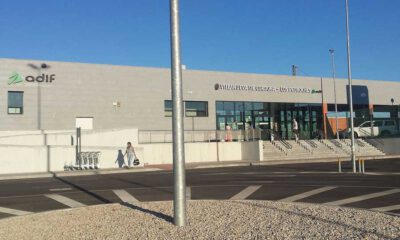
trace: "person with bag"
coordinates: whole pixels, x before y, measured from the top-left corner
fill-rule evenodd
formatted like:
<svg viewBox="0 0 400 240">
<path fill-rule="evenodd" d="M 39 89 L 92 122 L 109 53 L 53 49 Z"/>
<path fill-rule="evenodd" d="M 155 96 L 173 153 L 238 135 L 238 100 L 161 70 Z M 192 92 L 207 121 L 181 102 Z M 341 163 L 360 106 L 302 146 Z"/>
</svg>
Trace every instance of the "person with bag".
<svg viewBox="0 0 400 240">
<path fill-rule="evenodd" d="M 132 163 L 134 167 L 135 166 L 139 165 L 139 160 L 136 155 L 135 151 L 130 141 L 129 143 L 128 141 L 126 151 L 124 155 L 124 157 L 127 156 L 128 160 L 128 168 L 132 167 Z"/>
</svg>

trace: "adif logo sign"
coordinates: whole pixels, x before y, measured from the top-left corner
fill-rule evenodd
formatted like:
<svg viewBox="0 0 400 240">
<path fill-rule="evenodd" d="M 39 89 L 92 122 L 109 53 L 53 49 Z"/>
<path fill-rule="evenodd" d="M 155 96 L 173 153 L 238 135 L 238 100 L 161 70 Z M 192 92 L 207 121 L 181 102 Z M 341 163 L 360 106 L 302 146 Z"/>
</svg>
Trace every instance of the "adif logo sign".
<svg viewBox="0 0 400 240">
<path fill-rule="evenodd" d="M 14 71 L 15 72 L 12 72 L 8 79 L 8 85 L 15 84 L 22 82 L 25 80 L 27 82 L 36 82 L 40 83 L 45 82 L 50 83 L 54 81 L 55 79 L 55 74 L 49 74 L 51 75 L 43 74 L 42 74 L 38 76 L 26 76 L 25 78 L 20 74 L 18 72 Z"/>
<path fill-rule="evenodd" d="M 9 85 L 18 83 L 23 81 L 23 79 L 20 74 L 14 71 L 9 77 L 8 79 L 8 83 Z"/>
</svg>

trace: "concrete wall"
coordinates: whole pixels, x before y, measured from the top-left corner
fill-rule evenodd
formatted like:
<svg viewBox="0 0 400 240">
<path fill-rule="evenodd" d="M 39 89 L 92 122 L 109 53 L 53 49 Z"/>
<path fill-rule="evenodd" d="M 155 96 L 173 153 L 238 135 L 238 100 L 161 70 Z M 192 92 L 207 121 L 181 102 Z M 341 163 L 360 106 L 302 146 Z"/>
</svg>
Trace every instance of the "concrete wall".
<svg viewBox="0 0 400 240">
<path fill-rule="evenodd" d="M 37 146 L 41 146 L 45 145 L 45 135 L 41 134 L 37 134 L 33 135 L 34 134 L 30 134 L 26 135 L 6 136 L 0 137 L 0 145 L 22 145 Z"/>
<path fill-rule="evenodd" d="M 70 146 L 76 144 L 76 135 L 75 131 L 62 131 L 58 132 L 50 131 L 46 131 L 42 132 L 38 131 L 31 133 L 34 131 L 25 131 L 27 132 L 17 131 L 19 133 L 13 134 L 8 131 L 4 132 L 0 130 L 0 145 L 25 145 L 38 146 L 42 145 L 61 146 Z M 110 129 L 112 130 L 92 131 L 82 131 L 81 135 L 82 137 L 82 146 L 125 146 L 127 142 L 132 142 L 133 146 L 138 144 L 138 129 Z"/>
<path fill-rule="evenodd" d="M 75 146 L 21 146 L 1 145 L 0 148 L 0 174 L 13 174 L 28 173 L 54 171 L 63 171 L 65 165 L 70 165 L 75 163 Z M 223 142 L 215 143 L 185 143 L 185 149 L 186 163 L 203 162 L 218 162 L 229 161 L 252 160 L 256 161 L 260 160 L 260 145 L 262 150 L 262 144 L 259 142 Z M 172 144 L 168 143 L 163 144 L 147 144 L 135 146 L 136 153 L 141 163 L 141 167 L 145 164 L 151 165 L 158 164 L 172 164 Z M 117 146 L 105 147 L 87 146 L 82 148 L 83 152 L 101 151 L 100 162 L 100 168 L 116 168 L 120 167 L 117 159 L 125 152 L 124 147 L 115 147 Z"/>
<path fill-rule="evenodd" d="M 138 144 L 138 129 L 115 129 L 113 130 L 100 131 L 88 132 L 82 132 L 82 146 L 113 146 L 117 147 L 121 145 L 125 147 L 127 142 L 131 142 L 134 146 Z"/>
<path fill-rule="evenodd" d="M 9 131 L 5 130 L 1 130 L 3 131 L 0 131 L 0 137 L 13 136 L 31 135 L 37 135 L 42 133 L 41 131 L 35 130 L 19 130 L 21 131 L 15 130 Z"/>
<path fill-rule="evenodd" d="M 47 145 L 56 146 L 71 146 L 76 144 L 76 138 L 75 133 L 74 133 L 70 132 L 72 133 L 54 134 L 47 134 L 45 135 L 46 143 Z"/>
<path fill-rule="evenodd" d="M 254 142 L 242 142 L 241 146 L 242 156 L 242 160 L 257 160 L 255 159 L 262 161 L 264 156 L 263 143 L 263 141 L 256 141 Z"/>
<path fill-rule="evenodd" d="M 50 151 L 51 167 L 50 166 L 51 171 L 63 171 L 65 165 L 75 165 L 75 147 L 65 147 L 57 146 L 55 147 L 50 147 Z M 100 168 L 119 168 L 119 164 L 118 160 L 119 154 L 124 154 L 125 149 L 116 147 L 82 147 L 82 152 L 94 152 L 98 151 L 101 152 L 99 159 Z M 139 147 L 135 147 L 135 151 L 138 157 L 141 161 L 140 166 L 143 166 L 143 148 Z M 125 162 L 127 165 L 127 161 L 125 157 Z"/>
<path fill-rule="evenodd" d="M 26 173 L 37 172 L 43 172 L 47 171 L 47 147 L 41 146 L 0 146 L 0 157 L 1 155 L 0 164 L 0 174 Z"/>
<path fill-rule="evenodd" d="M 216 162 L 231 161 L 250 160 L 259 161 L 263 157 L 262 150 L 262 141 L 256 141 L 254 142 L 227 142 L 185 143 L 185 159 L 187 163 L 202 162 Z M 160 143 L 156 144 L 142 144 L 138 146 L 144 149 L 144 163 L 149 164 L 172 164 L 173 161 L 172 156 L 172 143 Z"/>
<path fill-rule="evenodd" d="M 365 141 L 366 141 L 377 148 L 385 152 L 387 156 L 388 155 L 400 155 L 400 138 L 375 138 L 371 139 L 365 139 Z"/>
<path fill-rule="evenodd" d="M 1 166 L 0 170 L 0 174 L 11 174 L 34 173 L 47 172 L 48 170 L 53 171 L 63 171 L 65 165 L 75 164 L 75 147 L 61 146 L 46 147 L 42 146 L 13 146 L 0 146 L 0 153 L 1 157 L 0 162 Z M 101 151 L 100 162 L 100 168 L 117 168 L 119 167 L 117 159 L 120 148 L 116 147 L 83 147 L 82 152 L 91 151 Z M 142 160 L 143 159 L 143 149 L 139 147 L 136 150 L 138 158 Z M 143 161 L 142 161 L 141 166 L 143 166 Z"/>
<path fill-rule="evenodd" d="M 41 103 L 38 102 L 38 84 L 25 82 L 9 85 L 6 80 L 14 70 L 24 76 L 30 75 L 37 76 L 38 72 L 30 67 L 29 64 L 40 65 L 44 61 L 5 59 L 0 59 L 0 95 L 0 129 L 7 130 L 37 130 L 39 121 L 46 130 L 75 129 L 75 117 L 93 117 L 94 129 L 127 128 L 137 128 L 141 130 L 171 130 L 171 117 L 164 117 L 164 100 L 171 100 L 170 81 L 170 73 L 168 69 L 74 63 L 45 61 L 51 68 L 42 71 L 43 74 L 56 74 L 55 82 L 41 84 Z M 212 130 L 216 129 L 215 108 L 216 101 L 239 101 L 321 103 L 321 95 L 308 93 L 251 91 L 233 90 L 215 90 L 215 84 L 233 84 L 261 86 L 310 88 L 317 90 L 321 90 L 321 82 L 319 77 L 284 76 L 261 74 L 251 74 L 187 70 L 183 70 L 183 94 L 185 100 L 208 101 L 209 116 L 195 118 L 185 117 L 185 130 Z M 400 93 L 400 84 L 396 82 L 370 81 L 354 80 L 353 85 L 366 85 L 369 90 L 370 104 L 376 104 L 391 105 L 390 99 Z M 24 91 L 24 115 L 7 115 L 7 91 Z M 338 104 L 347 103 L 346 87 L 348 81 L 344 79 L 337 79 L 337 94 Z M 333 82 L 329 77 L 323 80 L 324 100 L 330 103 L 334 103 L 333 88 Z M 120 107 L 113 106 L 114 102 L 120 102 Z M 37 110 L 40 103 L 41 113 Z"/>
</svg>

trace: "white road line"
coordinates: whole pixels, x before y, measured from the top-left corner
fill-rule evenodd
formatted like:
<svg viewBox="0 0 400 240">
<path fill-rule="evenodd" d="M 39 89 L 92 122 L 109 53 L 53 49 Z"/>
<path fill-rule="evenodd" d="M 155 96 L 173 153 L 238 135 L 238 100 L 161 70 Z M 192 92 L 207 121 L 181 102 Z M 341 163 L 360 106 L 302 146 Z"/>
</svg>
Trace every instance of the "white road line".
<svg viewBox="0 0 400 240">
<path fill-rule="evenodd" d="M 130 194 L 125 190 L 121 189 L 117 190 L 113 190 L 113 191 L 123 202 L 132 203 L 136 203 L 140 201 L 138 200 Z"/>
<path fill-rule="evenodd" d="M 371 175 L 375 175 L 379 176 L 384 175 L 400 175 L 400 173 L 392 172 L 367 172 L 364 174 Z"/>
<path fill-rule="evenodd" d="M 251 183 L 256 184 L 265 184 L 274 183 L 277 181 L 261 180 L 253 180 L 255 181 L 251 180 L 250 181 L 244 180 L 240 180 L 242 181 L 230 181 L 230 183 L 241 183 L 241 185 L 225 185 L 228 186 L 241 186 L 247 184 L 245 183 L 250 184 L 248 183 L 253 184 Z M 211 184 L 210 187 L 212 187 Z M 208 186 L 203 186 L 206 187 Z"/>
<path fill-rule="evenodd" d="M 72 190 L 72 188 L 56 188 L 52 189 L 49 189 L 49 191 L 63 191 Z"/>
<path fill-rule="evenodd" d="M 45 196 L 54 200 L 58 202 L 67 206 L 72 207 L 70 208 L 82 207 L 86 206 L 85 204 L 81 203 L 67 197 L 57 194 L 46 194 Z"/>
<path fill-rule="evenodd" d="M 396 205 L 394 205 L 382 207 L 370 209 L 373 210 L 383 212 L 393 211 L 396 210 L 400 210 L 400 204 Z"/>
<path fill-rule="evenodd" d="M 357 202 L 369 199 L 378 197 L 392 194 L 400 192 L 400 189 L 393 189 L 389 190 L 380 192 L 363 195 L 354 197 L 352 197 L 336 201 L 325 203 L 323 204 L 328 205 L 335 206 L 339 206 L 355 202 Z"/>
<path fill-rule="evenodd" d="M 260 174 L 256 174 L 252 176 L 262 176 L 268 178 L 284 178 L 295 177 L 298 175 L 270 175 Z"/>
<path fill-rule="evenodd" d="M 280 200 L 278 201 L 288 202 L 292 202 L 309 197 L 310 196 L 314 195 L 331 190 L 337 187 L 323 187 L 321 188 L 320 188 L 309 191 L 300 194 L 294 195 Z"/>
<path fill-rule="evenodd" d="M 30 214 L 32 214 L 32 212 L 19 210 L 15 209 L 0 207 L 0 211 L 1 213 L 5 213 L 7 214 L 20 216 Z"/>
<path fill-rule="evenodd" d="M 267 178 L 272 177 L 296 177 L 296 175 L 292 174 L 274 174 L 262 173 L 258 172 L 256 173 L 240 173 L 238 174 L 245 175 L 260 176 L 269 177 Z"/>
<path fill-rule="evenodd" d="M 221 173 L 202 173 L 202 175 L 212 176 L 215 175 L 227 175 L 234 174 L 236 173 L 228 172 L 223 172 Z"/>
<path fill-rule="evenodd" d="M 229 199 L 233 200 L 243 200 L 245 199 L 258 190 L 258 189 L 262 187 L 259 185 L 252 185 L 254 186 L 249 186 L 247 187 L 243 190 Z"/>
</svg>

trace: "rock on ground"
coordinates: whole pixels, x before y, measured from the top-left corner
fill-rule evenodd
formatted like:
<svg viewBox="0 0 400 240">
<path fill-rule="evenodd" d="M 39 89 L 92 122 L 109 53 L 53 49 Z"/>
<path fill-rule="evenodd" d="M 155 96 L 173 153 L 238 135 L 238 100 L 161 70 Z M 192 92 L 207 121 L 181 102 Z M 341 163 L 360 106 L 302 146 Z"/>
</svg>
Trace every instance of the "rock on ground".
<svg viewBox="0 0 400 240">
<path fill-rule="evenodd" d="M 157 202 L 141 203 L 134 205 L 109 204 L 41 213 L 18 217 L 13 217 L 0 220 L 0 239 L 58 239 L 186 239 L 400 239 L 400 217 L 365 210 L 296 203 L 288 203 L 265 201 L 187 201 L 188 224 L 184 227 L 175 227 L 172 223 L 172 202 Z"/>
</svg>

